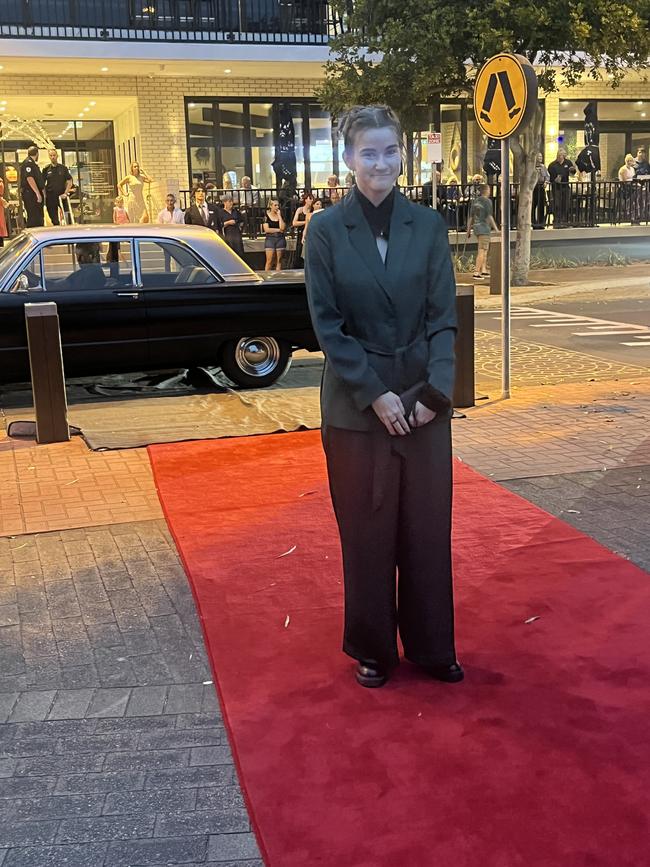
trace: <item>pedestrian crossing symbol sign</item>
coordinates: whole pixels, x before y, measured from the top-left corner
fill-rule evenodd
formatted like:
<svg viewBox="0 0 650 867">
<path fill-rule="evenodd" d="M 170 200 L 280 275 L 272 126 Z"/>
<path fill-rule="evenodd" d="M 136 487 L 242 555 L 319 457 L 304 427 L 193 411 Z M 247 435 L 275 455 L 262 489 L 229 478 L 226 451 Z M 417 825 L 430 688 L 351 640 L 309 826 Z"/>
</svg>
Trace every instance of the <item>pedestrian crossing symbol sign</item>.
<svg viewBox="0 0 650 867">
<path fill-rule="evenodd" d="M 527 59 L 520 55 L 502 53 L 489 59 L 480 69 L 475 82 L 474 93 L 474 110 L 477 122 L 486 136 L 497 139 L 506 139 L 529 121 L 537 103 L 537 78 L 534 69 Z"/>
</svg>

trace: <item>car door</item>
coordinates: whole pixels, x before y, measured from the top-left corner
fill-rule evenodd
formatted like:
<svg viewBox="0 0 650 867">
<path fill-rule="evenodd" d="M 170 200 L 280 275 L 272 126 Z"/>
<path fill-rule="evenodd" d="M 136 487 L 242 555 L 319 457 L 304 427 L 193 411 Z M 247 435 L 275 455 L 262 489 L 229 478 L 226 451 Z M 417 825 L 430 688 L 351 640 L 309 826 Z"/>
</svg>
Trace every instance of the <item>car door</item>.
<svg viewBox="0 0 650 867">
<path fill-rule="evenodd" d="M 155 366 L 182 367 L 205 363 L 217 363 L 216 345 L 212 338 L 221 326 L 216 309 L 220 304 L 224 283 L 188 246 L 169 239 L 137 239 L 141 288 L 147 313 L 147 326 L 151 363 Z M 215 345 L 215 351 L 210 355 L 210 345 Z"/>
<path fill-rule="evenodd" d="M 250 282 L 240 279 L 229 284 L 204 264 L 187 245 L 171 240 L 140 239 L 136 242 L 139 250 L 140 278 L 146 306 L 151 364 L 158 366 L 185 367 L 193 365 L 215 365 L 219 364 L 218 351 L 224 340 L 244 336 L 289 334 L 300 326 L 303 330 L 307 319 L 304 284 L 292 286 L 273 285 L 251 274 Z M 300 302 L 301 297 L 305 308 L 303 313 Z"/>
<path fill-rule="evenodd" d="M 57 305 L 61 331 L 64 366 L 67 377 L 142 370 L 148 364 L 146 322 L 142 295 L 134 285 L 131 240 L 117 242 L 99 237 L 77 243 L 59 242 L 45 244 L 17 278 L 8 295 L 13 318 L 13 331 L 18 338 L 13 354 L 13 367 L 24 372 L 27 356 L 23 306 L 25 302 L 54 301 Z"/>
</svg>

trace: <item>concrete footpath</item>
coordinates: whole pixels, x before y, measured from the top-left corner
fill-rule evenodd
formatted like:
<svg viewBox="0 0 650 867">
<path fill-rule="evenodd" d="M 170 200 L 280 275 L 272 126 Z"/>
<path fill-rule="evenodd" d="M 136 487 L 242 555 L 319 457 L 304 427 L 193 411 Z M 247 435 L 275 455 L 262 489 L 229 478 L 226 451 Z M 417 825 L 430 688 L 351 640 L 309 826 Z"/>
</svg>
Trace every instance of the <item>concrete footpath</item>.
<svg viewBox="0 0 650 867">
<path fill-rule="evenodd" d="M 558 300 L 570 297 L 594 294 L 602 299 L 618 292 L 642 286 L 644 291 L 650 292 L 650 263 L 638 263 L 621 266 L 603 266 L 530 270 L 527 285 L 511 287 L 511 300 L 513 305 Z M 457 274 L 458 283 L 472 283 L 475 288 L 475 304 L 478 309 L 490 309 L 499 307 L 501 303 L 500 295 L 489 295 L 489 278 L 479 281 L 473 279 L 471 273 Z"/>
<path fill-rule="evenodd" d="M 192 597 L 162 516 L 145 450 L 90 453 L 79 438 L 62 445 L 44 446 L 5 439 L 0 441 L 0 860 L 1 867 L 137 867 L 141 865 L 206 865 L 261 867 L 220 716 Z M 485 400 L 453 423 L 456 453 L 467 463 L 650 571 L 650 381 L 648 377 L 518 388 L 510 401 Z"/>
</svg>

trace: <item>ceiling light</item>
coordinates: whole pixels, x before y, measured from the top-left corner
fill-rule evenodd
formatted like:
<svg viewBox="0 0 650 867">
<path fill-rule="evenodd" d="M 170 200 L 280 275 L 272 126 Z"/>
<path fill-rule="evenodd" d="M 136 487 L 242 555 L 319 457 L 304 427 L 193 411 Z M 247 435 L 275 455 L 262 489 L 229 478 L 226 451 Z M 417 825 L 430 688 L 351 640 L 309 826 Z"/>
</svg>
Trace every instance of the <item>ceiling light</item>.
<svg viewBox="0 0 650 867">
<path fill-rule="evenodd" d="M 6 111 L 6 108 L 4 106 L 0 106 L 0 112 L 2 112 Z"/>
<path fill-rule="evenodd" d="M 0 65 L 0 70 L 3 70 L 4 68 L 4 66 Z"/>
<path fill-rule="evenodd" d="M 646 112 L 641 112 L 641 117 L 646 117 Z"/>
<path fill-rule="evenodd" d="M 104 66 L 99 70 L 102 72 L 108 72 L 109 70 L 109 68 L 105 66 Z"/>
<path fill-rule="evenodd" d="M 193 102 L 189 103 L 188 102 L 188 107 L 191 108 L 197 107 L 195 106 L 197 105 Z"/>
<path fill-rule="evenodd" d="M 573 116 L 574 117 L 576 118 L 580 116 L 579 115 L 578 113 L 574 113 Z"/>
<path fill-rule="evenodd" d="M 643 101 L 642 100 L 638 100 L 637 103 L 637 105 L 643 105 Z"/>
<path fill-rule="evenodd" d="M 229 68 L 223 70 L 225 74 L 229 74 L 233 71 Z"/>
<path fill-rule="evenodd" d="M 82 112 L 78 114 L 79 119 L 80 118 L 83 118 L 83 112 Z"/>
<path fill-rule="evenodd" d="M 567 106 L 569 105 L 569 101 L 565 100 L 566 101 L 562 101 L 562 105 Z"/>
<path fill-rule="evenodd" d="M 89 104 L 92 108 L 93 107 L 96 105 L 96 101 L 90 101 Z"/>
<path fill-rule="evenodd" d="M 2 105 L 6 106 L 7 104 L 7 100 L 2 100 L 1 102 L 0 100 L 0 105 Z"/>
<path fill-rule="evenodd" d="M 90 108 L 89 107 L 85 107 L 83 110 L 84 113 L 86 113 L 90 111 Z"/>
</svg>

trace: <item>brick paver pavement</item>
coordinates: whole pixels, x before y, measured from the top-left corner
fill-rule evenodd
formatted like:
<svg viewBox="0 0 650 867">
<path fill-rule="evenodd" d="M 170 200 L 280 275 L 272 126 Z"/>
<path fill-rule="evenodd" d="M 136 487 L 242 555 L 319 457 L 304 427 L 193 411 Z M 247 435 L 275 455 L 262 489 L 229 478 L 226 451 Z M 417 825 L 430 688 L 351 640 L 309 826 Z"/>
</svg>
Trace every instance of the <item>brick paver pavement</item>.
<svg viewBox="0 0 650 867">
<path fill-rule="evenodd" d="M 68 443 L 38 446 L 31 441 L 11 440 L 6 437 L 0 439 L 0 536 L 145 520 L 161 518 L 162 514 L 152 477 L 146 449 L 99 452 L 91 452 L 79 437 L 75 437 Z"/>
<path fill-rule="evenodd" d="M 645 465 L 650 463 L 650 377 L 642 379 L 517 388 L 513 390 L 511 399 L 484 401 L 465 411 L 467 418 L 453 422 L 455 452 L 476 469 L 497 480 Z"/>
<path fill-rule="evenodd" d="M 135 865 L 186 864 L 262 867 L 237 780 L 219 710 L 191 592 L 163 521 L 159 520 L 0 539 L 0 864 L 4 867 L 131 867 Z"/>
</svg>

